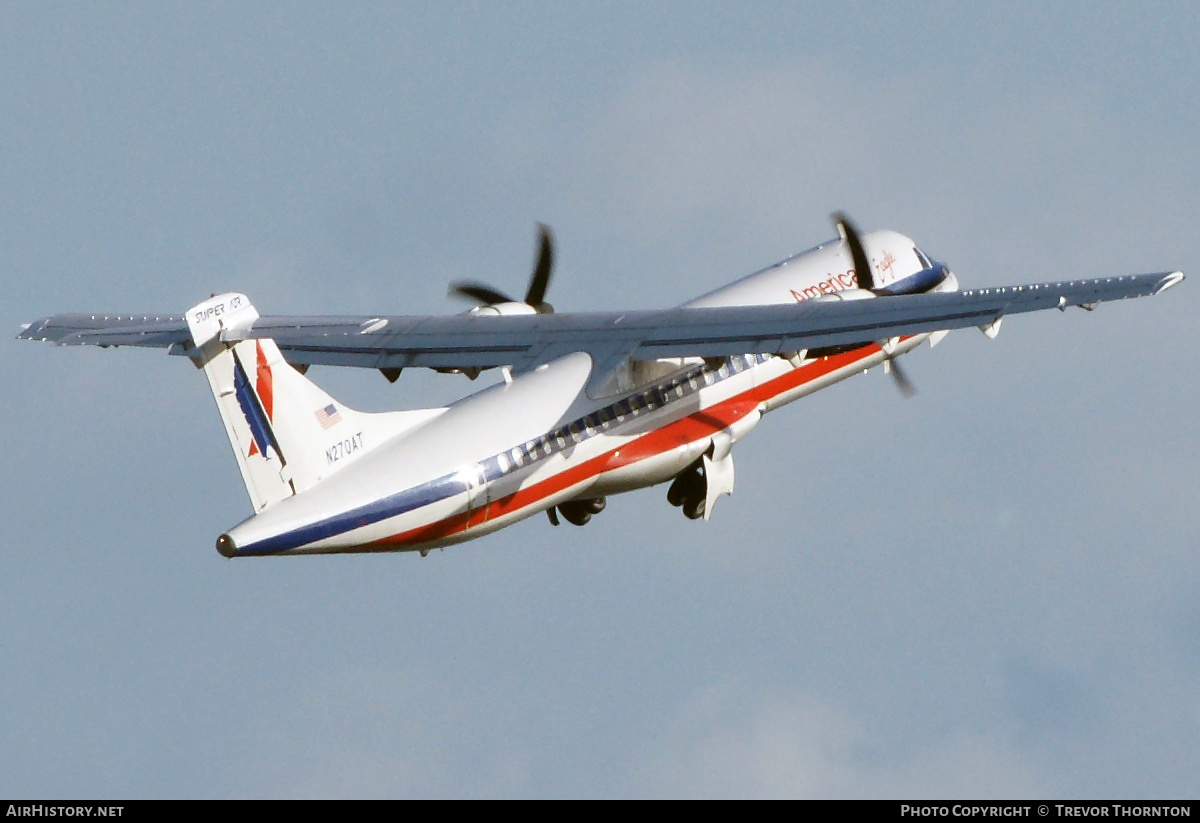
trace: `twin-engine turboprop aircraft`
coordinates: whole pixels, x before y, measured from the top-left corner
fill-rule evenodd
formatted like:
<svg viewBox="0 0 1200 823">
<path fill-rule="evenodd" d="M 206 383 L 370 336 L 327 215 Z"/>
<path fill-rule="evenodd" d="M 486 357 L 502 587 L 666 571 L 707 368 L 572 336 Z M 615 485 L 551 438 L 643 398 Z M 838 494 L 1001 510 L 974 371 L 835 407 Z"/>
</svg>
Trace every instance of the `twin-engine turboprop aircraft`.
<svg viewBox="0 0 1200 823">
<path fill-rule="evenodd" d="M 1180 271 L 960 291 L 954 274 L 901 234 L 883 230 L 860 236 L 844 216 L 834 215 L 841 236 L 671 310 L 558 314 L 544 301 L 554 255 L 550 233 L 542 226 L 540 253 L 525 300 L 515 301 L 483 284 L 459 283 L 452 290 L 483 305 L 455 316 L 260 316 L 244 294 L 215 295 L 180 316 L 61 315 L 38 320 L 18 336 L 69 345 L 164 347 L 192 359 L 206 374 L 255 511 L 217 539 L 217 549 L 226 556 L 427 550 L 479 537 L 539 512 L 580 525 L 604 508 L 606 496 L 668 482 L 667 500 L 689 518 L 710 517 L 717 497 L 733 490 L 732 448 L 770 410 L 880 364 L 906 393 L 912 391 L 894 359 L 928 340 L 933 346 L 951 329 L 976 326 L 995 337 L 1004 315 L 1157 294 L 1184 279 Z M 446 407 L 379 413 L 359 413 L 336 401 L 303 375 L 310 364 L 377 368 L 392 382 L 406 366 L 475 375 L 499 367 L 504 380 Z"/>
</svg>

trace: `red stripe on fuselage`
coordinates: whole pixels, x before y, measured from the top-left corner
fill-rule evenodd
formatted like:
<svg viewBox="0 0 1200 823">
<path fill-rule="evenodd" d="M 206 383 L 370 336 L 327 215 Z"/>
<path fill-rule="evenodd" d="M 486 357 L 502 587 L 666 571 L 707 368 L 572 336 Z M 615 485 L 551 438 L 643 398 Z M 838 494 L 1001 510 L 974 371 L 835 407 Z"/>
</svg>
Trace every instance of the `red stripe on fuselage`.
<svg viewBox="0 0 1200 823">
<path fill-rule="evenodd" d="M 454 535 L 492 519 L 512 514 L 602 473 L 633 464 L 709 437 L 733 424 L 767 400 L 844 368 L 881 351 L 878 345 L 870 344 L 847 352 L 828 356 L 794 369 L 780 376 L 626 443 L 614 449 L 566 469 L 558 474 L 489 503 L 482 507 L 366 544 L 378 551 L 386 551 L 428 543 Z"/>
</svg>

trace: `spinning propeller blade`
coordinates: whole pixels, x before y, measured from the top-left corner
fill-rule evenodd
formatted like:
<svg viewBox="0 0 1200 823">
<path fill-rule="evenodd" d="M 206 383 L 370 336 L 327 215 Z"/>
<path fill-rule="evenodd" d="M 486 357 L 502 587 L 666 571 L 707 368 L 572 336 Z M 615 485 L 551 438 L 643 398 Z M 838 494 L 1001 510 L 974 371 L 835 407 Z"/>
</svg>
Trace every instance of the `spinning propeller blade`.
<svg viewBox="0 0 1200 823">
<path fill-rule="evenodd" d="M 482 283 L 469 281 L 457 281 L 451 285 L 449 292 L 450 296 L 457 296 L 477 302 L 482 305 L 488 305 L 507 302 L 514 302 L 512 298 Z"/>
<path fill-rule="evenodd" d="M 871 290 L 875 288 L 874 280 L 869 261 L 856 228 L 845 214 L 841 212 L 835 212 L 832 216 L 840 235 L 849 247 L 856 276 L 858 287 L 867 290 Z"/>
<path fill-rule="evenodd" d="M 553 267 L 554 257 L 554 244 L 552 232 L 547 225 L 539 223 L 539 246 L 538 255 L 525 298 L 525 302 L 535 308 L 539 313 L 546 314 L 553 313 L 553 307 L 544 300 Z"/>
<path fill-rule="evenodd" d="M 892 359 L 888 361 L 890 368 L 890 373 L 897 388 L 905 398 L 909 398 L 917 394 L 917 390 L 915 386 L 909 379 L 900 366 L 898 360 Z"/>
</svg>

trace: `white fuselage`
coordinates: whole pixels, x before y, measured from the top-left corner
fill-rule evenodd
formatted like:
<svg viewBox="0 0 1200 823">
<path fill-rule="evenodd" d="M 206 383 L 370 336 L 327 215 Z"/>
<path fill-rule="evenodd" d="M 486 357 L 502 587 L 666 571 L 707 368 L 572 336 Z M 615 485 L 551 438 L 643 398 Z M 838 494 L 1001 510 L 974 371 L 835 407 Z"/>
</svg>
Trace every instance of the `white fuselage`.
<svg viewBox="0 0 1200 823">
<path fill-rule="evenodd" d="M 598 398 L 592 358 L 584 352 L 570 354 L 467 397 L 422 424 L 395 436 L 309 489 L 272 505 L 224 534 L 218 547 L 230 555 L 419 550 L 470 540 L 567 501 L 600 497 L 661 483 L 681 473 L 706 453 L 723 459 L 730 446 L 750 430 L 763 413 L 906 352 L 926 340 L 927 334 L 845 350 L 745 355 L 706 361 L 695 358 L 625 364 L 604 382 L 603 396 Z M 687 303 L 689 307 L 783 304 L 815 299 L 855 288 L 854 268 L 844 243 L 831 241 Z M 910 238 L 882 230 L 862 238 L 874 272 L 876 292 L 905 293 L 957 289 L 953 275 L 918 251 Z"/>
</svg>

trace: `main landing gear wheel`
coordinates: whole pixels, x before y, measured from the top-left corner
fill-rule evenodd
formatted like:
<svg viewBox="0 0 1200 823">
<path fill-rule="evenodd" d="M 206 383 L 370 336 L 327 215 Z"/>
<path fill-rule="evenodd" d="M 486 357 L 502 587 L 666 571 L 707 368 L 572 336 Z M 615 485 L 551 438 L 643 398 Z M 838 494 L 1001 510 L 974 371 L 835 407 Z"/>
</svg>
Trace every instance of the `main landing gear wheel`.
<svg viewBox="0 0 1200 823">
<path fill-rule="evenodd" d="M 667 492 L 667 500 L 670 505 L 681 508 L 685 516 L 691 519 L 698 519 L 704 515 L 706 493 L 707 489 L 702 460 L 698 460 L 673 480 Z"/>
<path fill-rule="evenodd" d="M 688 519 L 693 520 L 703 517 L 705 510 L 705 496 L 699 496 L 694 498 L 688 498 L 684 503 L 682 507 L 683 513 Z"/>
</svg>

